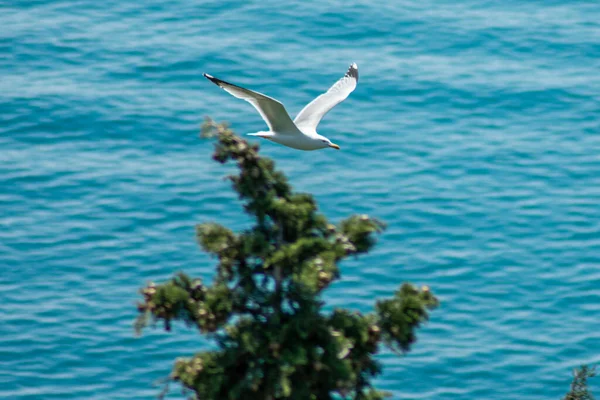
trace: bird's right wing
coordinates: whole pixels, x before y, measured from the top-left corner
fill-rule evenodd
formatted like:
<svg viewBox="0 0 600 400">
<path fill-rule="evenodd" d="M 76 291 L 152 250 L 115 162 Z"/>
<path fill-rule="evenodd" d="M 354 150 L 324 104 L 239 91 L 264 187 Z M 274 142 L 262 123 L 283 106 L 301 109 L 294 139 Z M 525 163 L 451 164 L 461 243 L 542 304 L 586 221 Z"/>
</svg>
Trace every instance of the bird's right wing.
<svg viewBox="0 0 600 400">
<path fill-rule="evenodd" d="M 235 97 L 245 100 L 254 106 L 268 126 L 271 131 L 281 133 L 296 132 L 297 128 L 283 105 L 278 101 L 262 94 L 224 81 L 205 73 L 204 76 L 211 81 Z"/>
<path fill-rule="evenodd" d="M 317 126 L 326 113 L 330 111 L 335 106 L 347 98 L 350 93 L 356 88 L 358 80 L 358 68 L 355 62 L 349 68 L 344 76 L 340 79 L 326 92 L 317 97 L 310 103 L 304 107 L 296 117 L 294 121 L 298 127 L 304 127 L 315 130 Z"/>
</svg>

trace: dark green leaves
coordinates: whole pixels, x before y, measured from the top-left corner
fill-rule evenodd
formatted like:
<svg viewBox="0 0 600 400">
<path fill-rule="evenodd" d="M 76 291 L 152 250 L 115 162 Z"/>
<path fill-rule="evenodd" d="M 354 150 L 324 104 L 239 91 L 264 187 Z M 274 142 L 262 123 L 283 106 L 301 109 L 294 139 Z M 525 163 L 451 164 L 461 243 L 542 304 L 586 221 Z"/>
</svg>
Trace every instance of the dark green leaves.
<svg viewBox="0 0 600 400">
<path fill-rule="evenodd" d="M 363 253 L 368 251 L 375 243 L 374 233 L 380 233 L 384 230 L 385 226 L 384 224 L 376 219 L 371 218 L 365 215 L 353 216 L 341 222 L 341 230 L 348 240 L 354 247 L 354 249 L 348 249 L 353 253 Z"/>
<path fill-rule="evenodd" d="M 415 329 L 428 319 L 428 311 L 438 306 L 438 300 L 433 296 L 428 287 L 424 287 L 419 290 L 410 284 L 404 283 L 391 299 L 377 301 L 376 307 L 376 311 L 379 317 L 379 323 L 384 341 L 395 350 L 408 351 L 411 344 L 416 341 Z"/>
<path fill-rule="evenodd" d="M 574 370 L 573 373 L 574 378 L 571 385 L 571 389 L 564 398 L 563 400 L 594 400 L 594 398 L 588 387 L 588 378 L 595 377 L 596 375 L 596 367 L 590 367 L 586 365 L 583 365 L 579 368 Z"/>
<path fill-rule="evenodd" d="M 217 350 L 200 352 L 188 359 L 178 359 L 170 376 L 193 393 L 196 399 L 210 400 L 255 398 L 260 399 L 326 400 L 337 399 L 381 399 L 386 395 L 372 388 L 371 379 L 381 372 L 381 367 L 374 357 L 382 340 L 405 352 L 415 340 L 415 330 L 427 319 L 429 310 L 438 304 L 428 289 L 419 290 L 405 284 L 392 299 L 378 301 L 376 313 L 364 314 L 338 309 L 330 313 L 324 312 L 320 293 L 339 277 L 339 262 L 348 257 L 369 251 L 384 228 L 384 224 L 367 216 L 353 216 L 334 226 L 320 213 L 311 194 L 294 193 L 283 173 L 275 169 L 273 161 L 258 155 L 258 145 L 250 145 L 226 127 L 207 120 L 202 135 L 216 137 L 214 159 L 221 163 L 233 162 L 238 170 L 229 177 L 244 209 L 256 222 L 251 229 L 237 233 L 213 222 L 197 225 L 197 239 L 203 250 L 217 257 L 216 273 L 210 286 L 181 274 L 160 285 L 150 284 L 142 290 L 143 301 L 138 307 L 141 314 L 136 325 L 140 330 L 151 320 L 162 323 L 169 331 L 173 320 L 181 320 L 216 339 Z"/>
<path fill-rule="evenodd" d="M 157 285 L 150 283 L 141 292 L 144 297 L 144 302 L 137 305 L 141 315 L 136 322 L 136 328 L 138 332 L 148 324 L 150 316 L 156 321 L 163 321 L 166 331 L 171 330 L 171 320 L 179 319 L 189 324 L 196 324 L 204 332 L 214 332 L 230 317 L 233 306 L 231 291 L 225 284 L 221 284 L 205 287 L 200 279 L 192 280 L 186 274 L 181 273 L 165 284 Z"/>
<path fill-rule="evenodd" d="M 197 235 L 199 243 L 206 252 L 212 253 L 218 255 L 230 249 L 235 243 L 235 235 L 229 229 L 217 224 L 205 223 L 197 226 Z"/>
</svg>

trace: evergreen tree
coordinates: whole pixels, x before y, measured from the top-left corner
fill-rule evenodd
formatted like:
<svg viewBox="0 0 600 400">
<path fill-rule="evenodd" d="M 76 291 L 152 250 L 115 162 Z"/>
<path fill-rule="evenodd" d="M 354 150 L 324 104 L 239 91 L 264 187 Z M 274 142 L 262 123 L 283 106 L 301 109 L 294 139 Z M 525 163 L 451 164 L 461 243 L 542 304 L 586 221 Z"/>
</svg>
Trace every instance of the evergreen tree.
<svg viewBox="0 0 600 400">
<path fill-rule="evenodd" d="M 372 387 L 372 378 L 381 373 L 381 365 L 373 358 L 382 343 L 399 352 L 407 352 L 416 339 L 415 331 L 428 317 L 428 311 L 437 306 L 438 301 L 427 287 L 417 288 L 405 282 L 390 298 L 377 301 L 373 312 L 365 314 L 338 308 L 328 313 L 323 311 L 322 291 L 341 275 L 337 264 L 347 257 L 367 253 L 375 243 L 375 236 L 385 228 L 382 222 L 364 215 L 348 217 L 336 227 L 317 211 L 317 206 L 311 195 L 293 192 L 283 173 L 275 169 L 273 161 L 258 154 L 258 146 L 249 144 L 224 126 L 208 120 L 203 127 L 203 136 L 217 136 L 213 159 L 222 164 L 232 161 L 237 164 L 239 172 L 229 177 L 247 212 L 256 222 L 251 229 L 237 233 L 215 223 L 205 223 L 197 226 L 197 238 L 202 248 L 219 259 L 211 286 L 181 273 L 162 285 L 149 284 L 141 290 L 143 302 L 138 305 L 140 314 L 135 326 L 139 331 L 151 321 L 161 322 L 168 331 L 173 321 L 180 320 L 198 328 L 200 332 L 216 342 L 217 350 L 201 352 L 176 362 L 169 378 L 180 383 L 191 392 L 192 398 L 205 400 L 222 399 L 382 399 L 386 394 Z"/>
<path fill-rule="evenodd" d="M 587 382 L 588 378 L 596 376 L 595 366 L 591 368 L 587 365 L 583 365 L 578 369 L 574 369 L 573 374 L 574 377 L 571 386 L 569 393 L 565 396 L 563 400 L 595 400 L 591 393 L 588 389 L 588 384 Z"/>
</svg>

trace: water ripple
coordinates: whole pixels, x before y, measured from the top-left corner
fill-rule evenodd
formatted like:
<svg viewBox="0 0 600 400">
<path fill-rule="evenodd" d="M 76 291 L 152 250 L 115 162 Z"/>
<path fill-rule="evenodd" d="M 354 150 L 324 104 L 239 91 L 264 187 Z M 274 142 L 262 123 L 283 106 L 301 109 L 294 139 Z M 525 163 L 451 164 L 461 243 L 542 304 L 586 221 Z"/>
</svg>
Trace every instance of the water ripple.
<svg viewBox="0 0 600 400">
<path fill-rule="evenodd" d="M 411 353 L 402 358 L 385 351 L 380 355 L 386 370 L 377 383 L 398 398 L 456 399 L 559 398 L 568 388 L 570 368 L 582 363 L 597 363 L 600 342 L 595 315 L 600 310 L 600 221 L 597 210 L 600 199 L 600 95 L 600 29 L 598 9 L 594 2 L 402 2 L 274 2 L 161 2 L 153 0 L 142 3 L 40 0 L 14 2 L 1 13 L 0 103 L 0 314 L 5 322 L 0 328 L 0 399 L 151 398 L 160 390 L 151 383 L 166 376 L 175 357 L 188 355 L 199 347 L 196 333 L 178 325 L 173 335 L 156 330 L 136 339 L 131 328 L 138 288 L 148 280 L 159 281 L 182 269 L 209 279 L 214 262 L 197 248 L 193 225 L 210 219 L 240 230 L 249 224 L 228 184 L 221 179 L 228 171 L 210 161 L 211 142 L 198 140 L 198 127 L 204 115 L 230 120 L 239 133 L 263 130 L 263 122 L 251 107 L 219 91 L 200 76 L 205 71 L 279 98 L 293 114 L 337 79 L 351 60 L 359 63 L 362 78 L 356 91 L 324 119 L 319 131 L 342 145 L 343 152 L 296 152 L 265 142 L 262 151 L 276 160 L 298 190 L 314 193 L 323 212 L 335 221 L 354 213 L 369 213 L 384 220 L 389 228 L 371 255 L 342 263 L 343 278 L 325 295 L 329 305 L 369 311 L 375 298 L 389 296 L 403 280 L 431 286 L 442 301 Z M 168 398 L 183 398 L 175 390 Z"/>
</svg>

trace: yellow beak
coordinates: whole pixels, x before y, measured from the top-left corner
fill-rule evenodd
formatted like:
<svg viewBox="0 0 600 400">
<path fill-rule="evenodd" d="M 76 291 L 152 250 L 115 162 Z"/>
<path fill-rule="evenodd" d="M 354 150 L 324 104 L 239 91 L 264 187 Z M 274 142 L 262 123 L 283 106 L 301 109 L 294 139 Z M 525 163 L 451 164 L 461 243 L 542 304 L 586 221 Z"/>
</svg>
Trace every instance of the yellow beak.
<svg viewBox="0 0 600 400">
<path fill-rule="evenodd" d="M 328 146 L 337 150 L 340 150 L 340 147 L 337 145 L 332 143 L 333 144 L 331 144 Z"/>
</svg>

